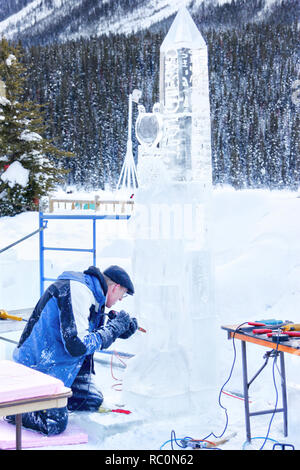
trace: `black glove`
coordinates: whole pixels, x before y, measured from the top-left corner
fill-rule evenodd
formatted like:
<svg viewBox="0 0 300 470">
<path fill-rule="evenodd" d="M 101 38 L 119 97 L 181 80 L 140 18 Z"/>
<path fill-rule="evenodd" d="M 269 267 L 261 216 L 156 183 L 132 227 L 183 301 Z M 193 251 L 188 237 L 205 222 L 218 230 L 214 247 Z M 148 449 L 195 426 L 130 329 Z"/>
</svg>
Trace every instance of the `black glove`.
<svg viewBox="0 0 300 470">
<path fill-rule="evenodd" d="M 119 338 L 126 339 L 133 335 L 136 331 L 138 328 L 138 323 L 136 318 L 131 318 L 128 330 L 124 333 L 119 336 Z"/>
<path fill-rule="evenodd" d="M 102 349 L 107 349 L 119 336 L 123 334 L 128 330 L 130 323 L 130 318 L 129 314 L 122 310 L 114 318 L 109 320 L 105 326 L 100 328 L 98 332 L 100 334 L 102 342 Z"/>
<path fill-rule="evenodd" d="M 128 330 L 119 336 L 119 338 L 123 339 L 127 339 L 128 338 L 134 334 L 138 328 L 138 323 L 136 318 L 131 318 Z M 108 314 L 108 320 L 107 324 L 118 315 L 118 312 L 111 310 Z"/>
</svg>

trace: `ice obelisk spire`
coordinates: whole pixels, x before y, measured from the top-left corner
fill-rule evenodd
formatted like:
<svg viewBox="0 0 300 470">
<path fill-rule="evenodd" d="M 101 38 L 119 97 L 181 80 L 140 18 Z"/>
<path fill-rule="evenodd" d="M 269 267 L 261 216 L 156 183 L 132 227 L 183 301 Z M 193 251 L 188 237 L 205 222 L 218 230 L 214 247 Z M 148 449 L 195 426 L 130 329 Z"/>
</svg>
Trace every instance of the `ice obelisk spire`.
<svg viewBox="0 0 300 470">
<path fill-rule="evenodd" d="M 216 379 L 215 358 L 216 348 L 215 341 L 217 328 L 214 313 L 212 264 L 211 260 L 210 197 L 212 191 L 210 114 L 208 80 L 207 49 L 205 42 L 187 10 L 181 8 L 160 48 L 160 103 L 154 105 L 152 114 L 141 112 L 137 122 L 136 131 L 140 144 L 137 170 L 140 184 L 135 203 L 136 212 L 134 221 L 136 225 L 133 262 L 136 292 L 135 301 L 137 315 L 147 330 L 147 334 L 140 338 L 142 345 L 136 357 L 130 360 L 124 379 L 123 397 L 127 407 L 137 407 L 152 414 L 153 418 L 169 414 L 207 412 L 211 401 L 215 410 L 216 401 L 212 397 Z"/>
<path fill-rule="evenodd" d="M 171 27 L 160 48 L 160 98 L 161 110 L 164 116 L 165 131 L 161 146 L 164 159 L 170 170 L 174 179 L 180 181 L 205 181 L 208 185 L 211 181 L 211 139 L 207 47 L 203 38 L 186 8 L 182 7 L 179 11 Z"/>
</svg>

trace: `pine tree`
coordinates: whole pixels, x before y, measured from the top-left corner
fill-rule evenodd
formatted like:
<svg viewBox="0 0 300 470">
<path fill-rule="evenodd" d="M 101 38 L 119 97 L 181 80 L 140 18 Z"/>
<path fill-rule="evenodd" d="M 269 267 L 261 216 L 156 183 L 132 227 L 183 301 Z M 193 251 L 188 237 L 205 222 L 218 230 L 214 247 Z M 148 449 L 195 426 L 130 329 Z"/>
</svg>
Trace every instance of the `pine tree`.
<svg viewBox="0 0 300 470">
<path fill-rule="evenodd" d="M 20 60 L 22 54 L 21 47 L 10 45 L 7 40 L 3 38 L 0 43 L 0 78 L 5 84 L 5 96 L 0 97 L 0 216 L 17 214 L 26 210 L 37 210 L 40 197 L 46 195 L 60 182 L 65 170 L 61 166 L 57 157 L 71 155 L 57 149 L 51 141 L 41 137 L 45 130 L 43 123 L 43 112 L 40 106 L 31 101 L 25 101 L 23 97 L 27 70 Z"/>
</svg>

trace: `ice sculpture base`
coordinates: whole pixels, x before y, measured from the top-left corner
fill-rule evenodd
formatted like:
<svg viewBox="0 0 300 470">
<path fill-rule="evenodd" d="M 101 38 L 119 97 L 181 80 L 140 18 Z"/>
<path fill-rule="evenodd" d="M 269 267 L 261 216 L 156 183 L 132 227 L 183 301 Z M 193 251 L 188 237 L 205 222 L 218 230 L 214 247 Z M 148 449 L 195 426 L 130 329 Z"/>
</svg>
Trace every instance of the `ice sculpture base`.
<svg viewBox="0 0 300 470">
<path fill-rule="evenodd" d="M 216 390 L 211 388 L 204 388 L 203 390 L 195 392 L 190 391 L 180 394 L 175 394 L 171 396 L 150 396 L 147 394 L 137 393 L 133 390 L 127 391 L 123 396 L 123 404 L 134 413 L 137 413 L 140 418 L 147 421 L 155 421 L 164 420 L 169 418 L 176 419 L 186 418 L 186 424 L 195 423 L 199 419 L 199 425 L 210 432 L 211 430 L 215 429 L 216 425 L 222 426 L 222 418 L 220 422 L 220 409 L 218 406 L 218 394 Z"/>
<path fill-rule="evenodd" d="M 189 396 L 189 373 L 187 361 L 183 349 L 179 348 L 167 351 L 158 351 L 152 350 L 141 353 L 131 360 L 124 377 L 122 398 L 127 407 L 138 410 L 145 416 L 156 415 L 160 417 L 174 415 L 175 410 L 181 413 L 185 413 L 190 409 Z"/>
</svg>

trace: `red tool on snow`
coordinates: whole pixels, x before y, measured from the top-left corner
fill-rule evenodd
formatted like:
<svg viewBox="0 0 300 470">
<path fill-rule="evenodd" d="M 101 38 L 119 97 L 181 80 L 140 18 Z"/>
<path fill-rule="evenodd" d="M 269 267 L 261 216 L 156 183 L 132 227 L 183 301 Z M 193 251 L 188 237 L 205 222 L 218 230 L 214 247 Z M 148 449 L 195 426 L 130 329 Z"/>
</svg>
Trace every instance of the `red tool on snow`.
<svg viewBox="0 0 300 470">
<path fill-rule="evenodd" d="M 112 409 L 104 408 L 100 407 L 98 410 L 99 413 L 105 413 L 112 412 L 126 414 L 131 414 L 131 411 L 122 409 Z"/>
</svg>

